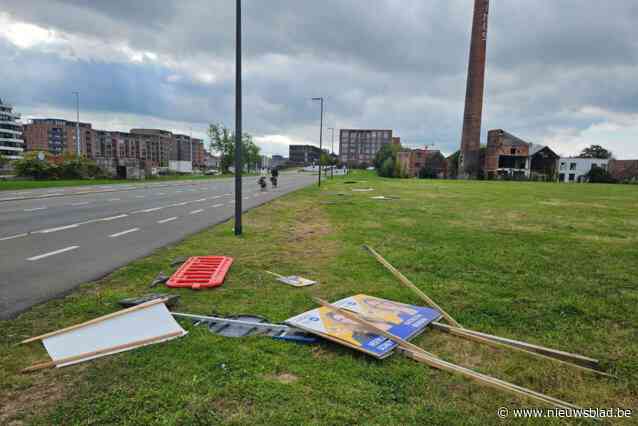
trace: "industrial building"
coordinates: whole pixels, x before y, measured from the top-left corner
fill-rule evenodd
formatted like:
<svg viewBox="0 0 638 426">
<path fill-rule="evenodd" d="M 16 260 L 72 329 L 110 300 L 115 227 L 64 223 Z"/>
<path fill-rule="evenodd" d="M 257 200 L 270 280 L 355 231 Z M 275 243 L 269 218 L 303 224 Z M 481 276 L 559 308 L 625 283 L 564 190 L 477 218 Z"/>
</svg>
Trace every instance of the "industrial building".
<svg viewBox="0 0 638 426">
<path fill-rule="evenodd" d="M 431 177 L 442 178 L 446 177 L 447 169 L 447 164 L 445 156 L 439 150 L 419 149 L 403 150 L 397 153 L 397 158 L 400 169 L 406 177 L 414 177 L 418 176 L 421 170 L 425 168 L 431 173 Z"/>
<path fill-rule="evenodd" d="M 556 174 L 558 155 L 547 146 L 530 143 L 500 129 L 488 131 L 488 141 L 484 163 L 484 171 L 487 178 L 545 180 L 555 180 Z"/>
<path fill-rule="evenodd" d="M 372 164 L 375 156 L 382 146 L 390 144 L 394 141 L 392 130 L 384 129 L 341 129 L 339 141 L 339 161 L 346 164 L 350 167 Z"/>
<path fill-rule="evenodd" d="M 322 151 L 318 147 L 311 145 L 289 145 L 289 158 L 291 162 L 297 165 L 309 165 L 314 164 L 319 162 Z"/>
<path fill-rule="evenodd" d="M 4 103 L 0 98 L 0 155 L 6 159 L 13 160 L 22 158 L 22 156 L 24 149 L 24 143 L 22 135 L 23 130 L 21 124 L 17 121 L 20 117 L 20 115 L 14 112 L 12 106 Z"/>
</svg>

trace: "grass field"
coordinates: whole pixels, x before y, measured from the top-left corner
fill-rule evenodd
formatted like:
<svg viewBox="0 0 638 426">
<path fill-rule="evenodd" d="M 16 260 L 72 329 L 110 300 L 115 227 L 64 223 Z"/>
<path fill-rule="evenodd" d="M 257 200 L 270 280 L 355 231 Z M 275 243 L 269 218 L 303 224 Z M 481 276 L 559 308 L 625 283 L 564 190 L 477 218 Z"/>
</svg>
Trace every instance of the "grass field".
<svg viewBox="0 0 638 426">
<path fill-rule="evenodd" d="M 221 176 L 211 176 L 197 175 L 193 176 L 183 175 L 171 175 L 169 176 L 161 176 L 142 181 L 131 179 L 88 179 L 66 180 L 14 180 L 0 181 L 0 191 L 44 188 L 95 185 L 125 184 L 138 183 L 160 182 L 169 181 L 210 179 L 220 177 L 229 177 L 229 175 Z"/>
<path fill-rule="evenodd" d="M 314 307 L 311 296 L 334 300 L 359 292 L 414 304 L 421 302 L 360 248 L 368 242 L 466 327 L 599 358 L 616 379 L 594 376 L 563 365 L 504 350 L 484 347 L 429 329 L 414 342 L 448 360 L 585 407 L 638 409 L 638 186 L 623 186 L 381 179 L 369 174 L 359 174 L 293 193 L 245 214 L 245 236 L 234 238 L 231 223 L 224 223 L 133 263 L 98 282 L 86 284 L 65 298 L 40 305 L 14 320 L 1 322 L 0 356 L 0 424 L 209 424 L 242 425 L 355 424 L 392 425 L 581 424 L 576 420 L 545 420 L 498 419 L 496 409 L 539 406 L 417 363 L 397 354 L 381 362 L 330 342 L 307 346 L 256 337 L 237 339 L 219 337 L 182 321 L 189 334 L 183 338 L 66 368 L 21 375 L 18 370 L 47 357 L 40 344 L 13 346 L 19 340 L 116 311 L 118 299 L 146 293 L 148 284 L 160 269 L 169 273 L 171 260 L 182 255 L 224 254 L 237 258 L 224 286 L 208 291 L 170 290 L 181 295 L 179 311 L 206 314 L 253 313 L 278 322 Z M 299 289 L 283 286 L 262 271 L 266 269 L 320 280 L 320 285 Z M 384 201 L 369 198 L 373 195 L 393 195 L 400 199 Z M 374 188 L 375 192 L 352 192 L 352 188 Z"/>
</svg>

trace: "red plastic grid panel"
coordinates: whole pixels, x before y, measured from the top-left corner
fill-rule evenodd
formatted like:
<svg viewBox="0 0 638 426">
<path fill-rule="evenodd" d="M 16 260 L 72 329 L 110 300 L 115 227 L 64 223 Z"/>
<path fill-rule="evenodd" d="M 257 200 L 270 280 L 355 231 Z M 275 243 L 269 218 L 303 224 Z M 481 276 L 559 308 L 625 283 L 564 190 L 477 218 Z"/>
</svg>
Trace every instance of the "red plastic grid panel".
<svg viewBox="0 0 638 426">
<path fill-rule="evenodd" d="M 220 256 L 195 256 L 190 258 L 167 280 L 167 286 L 175 288 L 188 287 L 195 289 L 208 288 L 220 286 L 223 282 L 228 271 L 234 260 L 232 257 Z"/>
</svg>

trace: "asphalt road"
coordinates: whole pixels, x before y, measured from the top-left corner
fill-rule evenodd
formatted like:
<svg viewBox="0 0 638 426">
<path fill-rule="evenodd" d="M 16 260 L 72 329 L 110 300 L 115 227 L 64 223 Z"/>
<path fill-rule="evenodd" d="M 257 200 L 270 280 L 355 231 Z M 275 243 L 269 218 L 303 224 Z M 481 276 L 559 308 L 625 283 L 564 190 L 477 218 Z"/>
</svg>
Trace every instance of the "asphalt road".
<svg viewBox="0 0 638 426">
<path fill-rule="evenodd" d="M 234 213 L 234 179 L 225 179 L 137 185 L 111 185 L 74 188 L 0 192 L 0 319 L 10 318 L 36 304 L 64 294 L 81 283 L 97 279 L 137 258 L 143 257 L 158 248 L 180 240 L 186 236 L 233 217 Z M 242 206 L 244 211 L 316 181 L 316 176 L 306 174 L 286 173 L 279 176 L 279 188 L 262 192 L 256 183 L 257 177 L 244 177 Z"/>
</svg>

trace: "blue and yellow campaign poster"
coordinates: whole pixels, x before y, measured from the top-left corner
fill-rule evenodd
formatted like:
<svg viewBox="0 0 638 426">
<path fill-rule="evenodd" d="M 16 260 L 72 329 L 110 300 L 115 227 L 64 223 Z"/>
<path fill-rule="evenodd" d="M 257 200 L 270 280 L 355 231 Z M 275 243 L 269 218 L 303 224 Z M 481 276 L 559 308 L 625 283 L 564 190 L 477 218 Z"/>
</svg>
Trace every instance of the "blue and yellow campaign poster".
<svg viewBox="0 0 638 426">
<path fill-rule="evenodd" d="M 430 308 L 414 306 L 361 294 L 334 302 L 335 305 L 359 314 L 362 318 L 379 328 L 403 339 L 408 340 L 423 331 L 429 322 L 439 319 L 441 315 L 438 311 Z M 369 332 L 359 324 L 326 307 L 320 307 L 288 319 L 285 323 L 362 351 L 379 358 L 387 357 L 397 345 L 392 341 L 384 337 Z"/>
</svg>

